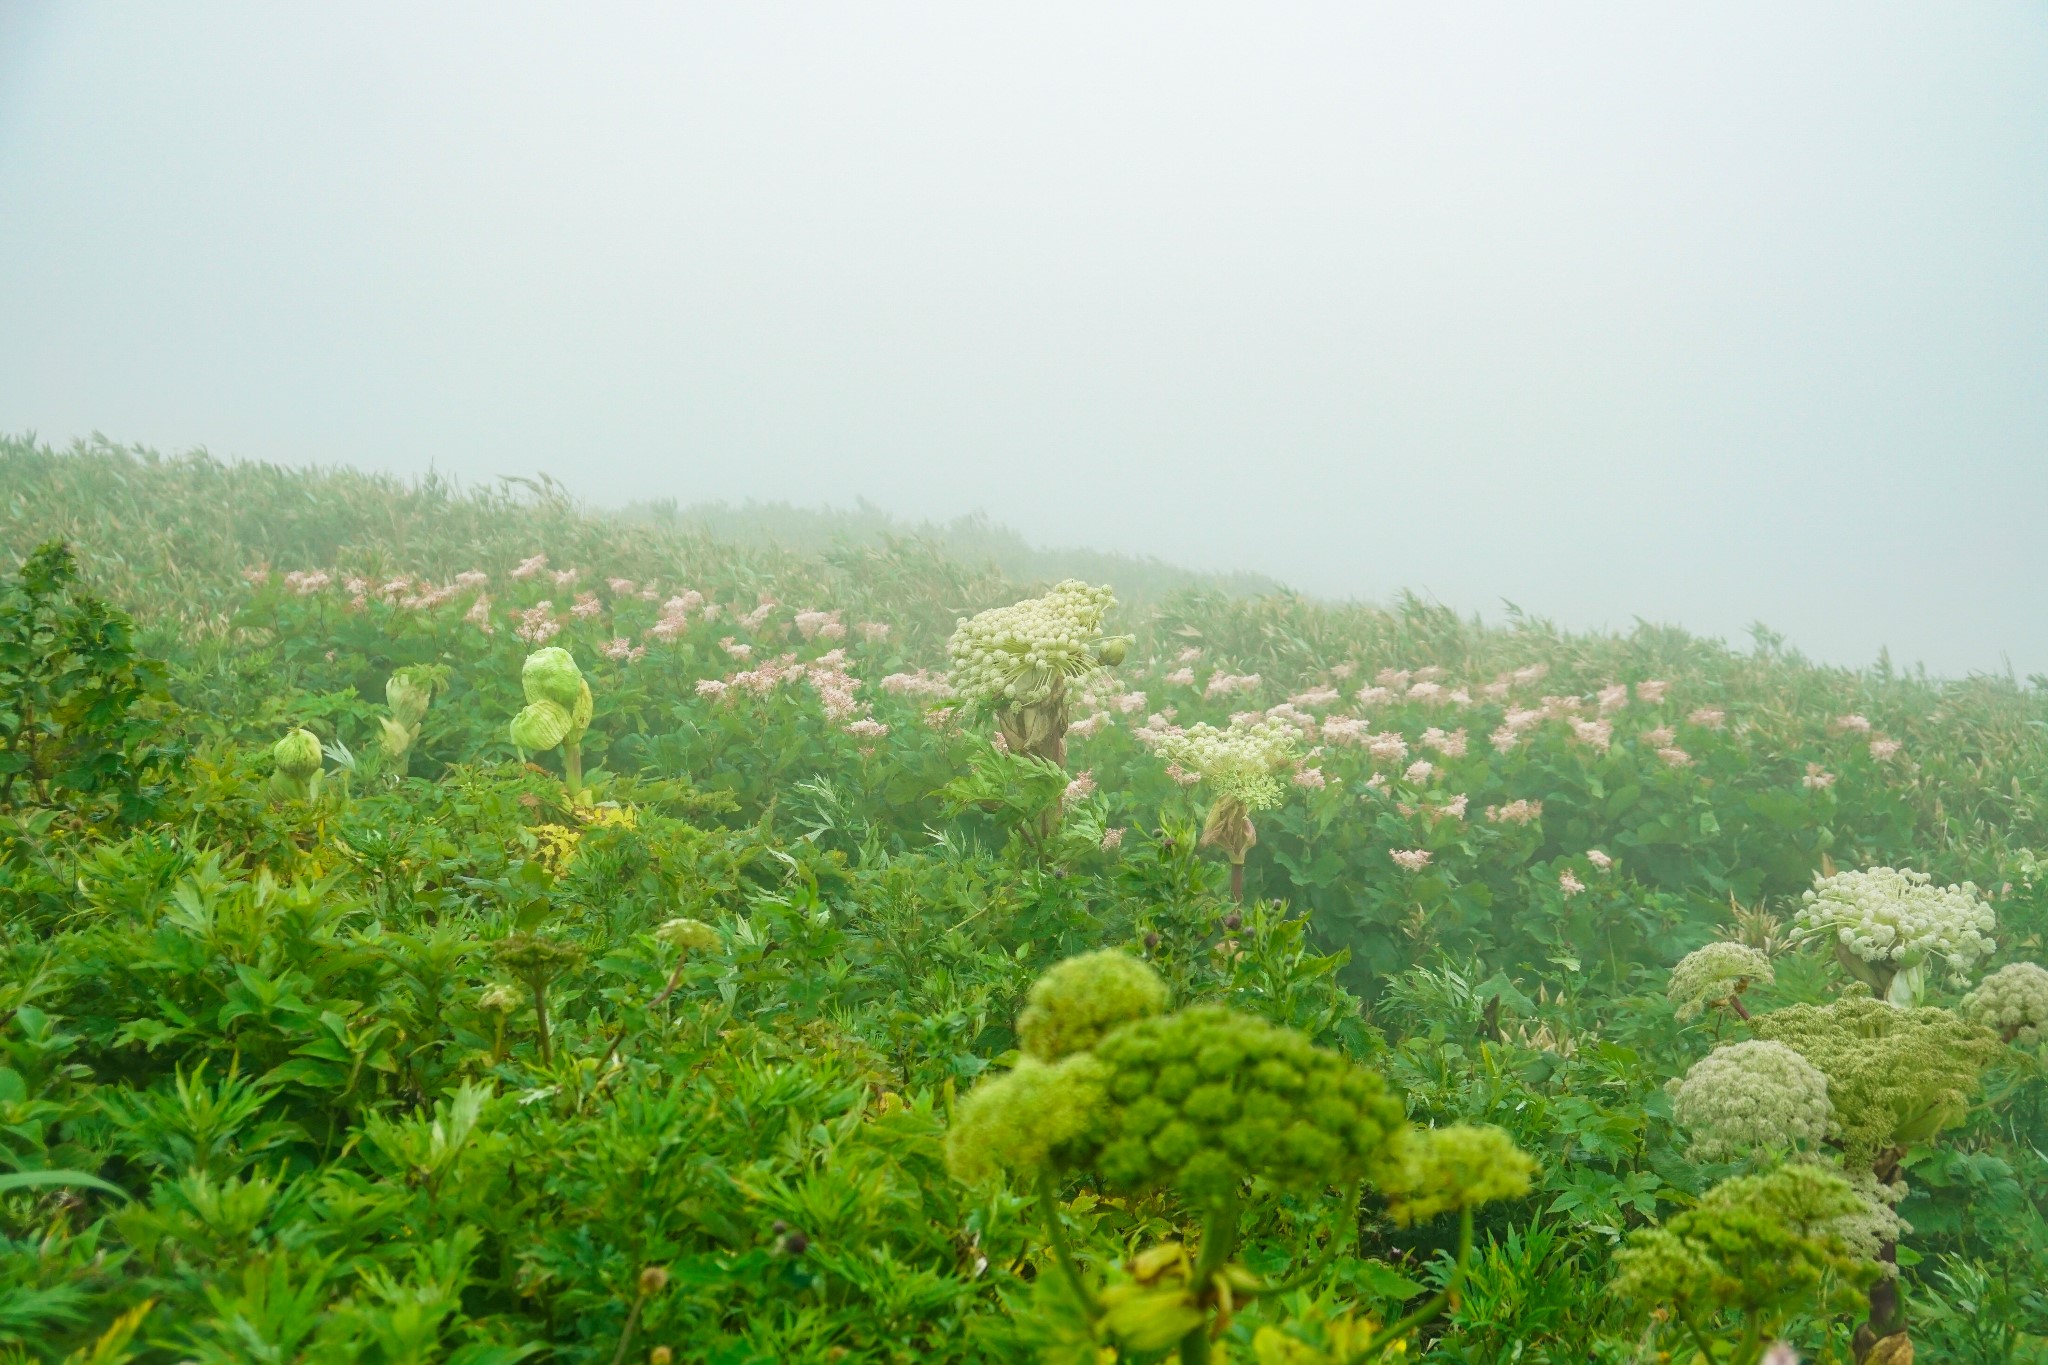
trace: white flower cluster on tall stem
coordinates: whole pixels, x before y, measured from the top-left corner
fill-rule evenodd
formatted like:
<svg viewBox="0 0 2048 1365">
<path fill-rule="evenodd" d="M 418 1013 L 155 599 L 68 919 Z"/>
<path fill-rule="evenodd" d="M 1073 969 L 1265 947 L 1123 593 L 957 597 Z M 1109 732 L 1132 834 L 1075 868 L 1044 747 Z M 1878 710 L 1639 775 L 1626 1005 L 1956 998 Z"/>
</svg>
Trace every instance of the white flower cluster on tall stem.
<svg viewBox="0 0 2048 1365">
<path fill-rule="evenodd" d="M 1249 715 L 1234 719 L 1225 730 L 1201 722 L 1162 740 L 1156 749 L 1161 758 L 1193 774 L 1220 800 L 1234 800 L 1248 810 L 1268 809 L 1282 804 L 1287 786 L 1281 775 L 1291 770 L 1299 753 L 1297 729 L 1278 719 Z"/>
<path fill-rule="evenodd" d="M 1917 1005 L 1924 990 L 1926 967 L 1937 958 L 1961 974 L 1994 950 L 1995 913 L 1971 883 L 1938 887 L 1925 872 L 1882 867 L 1860 871 L 1846 871 L 1818 879 L 1795 916 L 1795 928 L 1808 937 L 1832 939 L 1839 962 L 1881 998 L 1900 1006 Z"/>
<path fill-rule="evenodd" d="M 1077 580 L 1066 580 L 1041 597 L 982 612 L 959 623 L 948 644 L 952 686 L 970 701 L 986 707 L 1027 706 L 1054 698 L 1069 681 L 1091 674 L 1103 665 L 1101 623 L 1115 599 L 1108 587 L 1094 587 Z"/>
<path fill-rule="evenodd" d="M 1673 1088 L 1673 1119 L 1692 1136 L 1691 1157 L 1705 1161 L 1736 1160 L 1756 1152 L 1813 1148 L 1825 1138 L 1833 1113 L 1825 1074 L 1790 1047 L 1780 1042 L 1753 1040 L 1722 1045 L 1695 1064 Z"/>
</svg>

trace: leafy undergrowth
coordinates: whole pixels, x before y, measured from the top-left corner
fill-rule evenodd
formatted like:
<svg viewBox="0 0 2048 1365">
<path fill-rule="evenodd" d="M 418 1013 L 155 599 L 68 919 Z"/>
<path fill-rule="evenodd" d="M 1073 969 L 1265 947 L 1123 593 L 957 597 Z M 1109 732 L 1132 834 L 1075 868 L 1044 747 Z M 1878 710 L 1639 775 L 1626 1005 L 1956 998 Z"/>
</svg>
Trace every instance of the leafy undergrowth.
<svg viewBox="0 0 2048 1365">
<path fill-rule="evenodd" d="M 1537 1162 L 1529 1193 L 1478 1208 L 1470 1263 L 1457 1269 L 1454 1223 L 1398 1220 L 1380 1196 L 1248 1185 L 1238 1260 L 1262 1277 L 1329 1255 L 1303 1285 L 1216 1316 L 1215 1359 L 1332 1361 L 1458 1276 L 1443 1313 L 1402 1340 L 1408 1356 L 1465 1362 L 1689 1359 L 1672 1313 L 1611 1292 L 1618 1248 L 1748 1166 L 1699 1161 L 1665 1085 L 1746 1026 L 1726 1007 L 1680 1017 L 1665 991 L 1673 963 L 1716 938 L 1755 947 L 1775 968 L 1740 994 L 1748 1013 L 1856 996 L 1825 944 L 1797 942 L 1799 894 L 1837 867 L 1906 866 L 1982 888 L 1997 949 L 1968 973 L 2042 957 L 2048 699 L 2034 686 L 1816 668 L 1764 637 L 1746 653 L 1664 629 L 1581 637 L 1528 621 L 1490 630 L 1411 599 L 1393 610 L 1192 591 L 1111 627 L 1135 638 L 1084 662 L 1041 749 L 946 682 L 956 620 L 1034 590 L 911 541 L 801 557 L 589 517 L 562 502 L 11 443 L 0 455 L 0 897 L 8 956 L 0 1012 L 0 1359 L 196 1361 L 979 1361 L 1152 1359 L 1165 1349 L 1107 1335 L 1066 1289 L 1028 1181 L 950 1175 L 944 1139 L 972 1087 L 1019 1064 L 1016 1016 L 1028 986 L 1062 958 L 1116 946 L 1154 966 L 1179 1006 L 1213 1001 L 1285 1026 L 1386 1076 L 1416 1125 L 1495 1124 Z M 2048 1143 L 2037 1054 L 2003 1049 L 1941 1132 L 1900 1140 L 1903 1302 L 1923 1360 L 2048 1359 Z M 1124 1193 L 1069 1171 L 1053 1194 L 1083 1280 L 1128 1285 L 1152 1247 L 1199 1240 L 1200 1212 L 1170 1188 Z M 1194 725 L 1271 732 L 1274 782 L 1247 805 L 1251 843 L 1217 822 L 1214 784 L 1172 760 Z M 508 723 L 537 701 L 521 666 L 537 648 L 567 649 L 592 696 L 573 784 L 559 744 L 516 747 Z M 1859 1314 L 1817 1297 L 1778 1324 L 1810 1359 L 1848 1361 Z M 319 741 L 318 784 L 290 780 L 273 748 L 299 726 Z M 1933 971 L 1920 1004 L 1959 1006 L 1971 982 Z M 53 535 L 69 537 L 82 578 L 54 550 L 14 571 Z"/>
</svg>

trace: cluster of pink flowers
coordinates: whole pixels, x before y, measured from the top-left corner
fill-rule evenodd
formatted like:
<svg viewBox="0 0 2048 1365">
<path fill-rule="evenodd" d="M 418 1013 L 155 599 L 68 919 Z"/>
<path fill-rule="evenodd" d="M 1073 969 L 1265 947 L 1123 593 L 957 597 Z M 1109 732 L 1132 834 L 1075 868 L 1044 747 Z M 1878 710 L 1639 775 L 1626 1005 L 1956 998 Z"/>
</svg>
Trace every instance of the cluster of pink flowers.
<svg viewBox="0 0 2048 1365">
<path fill-rule="evenodd" d="M 600 646 L 600 652 L 604 657 L 617 661 L 633 664 L 646 656 L 647 646 L 634 646 L 630 640 L 624 637 L 617 637 Z"/>
<path fill-rule="evenodd" d="M 866 706 L 853 697 L 860 682 L 845 669 L 846 651 L 835 648 L 802 669 L 807 682 L 818 696 L 826 716 L 836 723 L 848 720 L 866 711 Z"/>
<path fill-rule="evenodd" d="M 1726 712 L 1722 709 L 1710 707 L 1700 707 L 1691 712 L 1687 719 L 1690 724 L 1712 730 L 1721 730 L 1726 724 Z"/>
<path fill-rule="evenodd" d="M 1430 761 L 1418 759 L 1405 770 L 1403 776 L 1408 783 L 1419 785 L 1427 782 L 1435 772 L 1435 767 Z"/>
<path fill-rule="evenodd" d="M 1425 730 L 1420 741 L 1421 745 L 1452 759 L 1465 756 L 1467 752 L 1467 732 L 1463 729 L 1447 732 L 1439 728 L 1433 727 Z"/>
<path fill-rule="evenodd" d="M 1834 718 L 1829 727 L 1837 733 L 1848 733 L 1869 734 L 1872 728 L 1872 723 L 1868 718 L 1860 714 L 1848 714 Z"/>
<path fill-rule="evenodd" d="M 1899 753 L 1902 747 L 1902 741 L 1889 738 L 1877 737 L 1870 740 L 1869 751 L 1873 759 L 1880 761 L 1888 761 Z"/>
<path fill-rule="evenodd" d="M 1079 774 L 1068 783 L 1062 793 L 1062 806 L 1067 809 L 1071 809 L 1086 799 L 1096 791 L 1097 785 L 1092 775 L 1092 769 Z"/>
<path fill-rule="evenodd" d="M 1189 646 L 1181 648 L 1175 661 L 1184 665 L 1191 664 L 1202 657 L 1202 650 L 1198 647 Z"/>
<path fill-rule="evenodd" d="M 1624 708 L 1628 703 L 1630 690 L 1627 684 L 1618 683 L 1599 689 L 1597 696 L 1598 709 L 1603 715 Z"/>
<path fill-rule="evenodd" d="M 1387 703 L 1393 699 L 1393 693 L 1388 687 L 1375 685 L 1360 689 L 1355 695 L 1355 699 L 1360 705 L 1369 706 Z"/>
<path fill-rule="evenodd" d="M 934 675 L 921 668 L 913 672 L 899 672 L 880 679 L 879 687 L 885 692 L 892 695 L 925 700 L 942 700 L 952 698 L 956 693 L 945 675 Z"/>
<path fill-rule="evenodd" d="M 1674 746 L 1665 746 L 1655 749 L 1656 754 L 1668 767 L 1681 768 L 1690 766 L 1693 760 L 1690 754 L 1684 749 Z"/>
<path fill-rule="evenodd" d="M 1295 785 L 1306 789 L 1319 790 L 1326 788 L 1329 780 L 1318 766 L 1305 766 L 1296 771 L 1292 780 Z"/>
<path fill-rule="evenodd" d="M 1164 675 L 1162 681 L 1170 685 L 1190 687 L 1194 685 L 1194 673 L 1192 667 L 1183 666 Z"/>
<path fill-rule="evenodd" d="M 562 625 L 553 619 L 553 603 L 549 600 L 543 600 L 524 610 L 514 610 L 511 614 L 519 623 L 514 632 L 518 639 L 534 645 L 542 645 L 559 633 Z"/>
<path fill-rule="evenodd" d="M 1418 849 L 1407 849 L 1403 850 L 1390 850 L 1389 856 L 1400 867 L 1411 872 L 1418 872 L 1428 867 L 1433 857 L 1431 851 Z"/>
<path fill-rule="evenodd" d="M 1461 820 L 1466 819 L 1469 803 L 1469 794 L 1461 793 L 1435 807 L 1432 813 L 1439 818 L 1451 818 Z"/>
<path fill-rule="evenodd" d="M 1586 852 L 1585 856 L 1595 867 L 1604 872 L 1610 870 L 1616 861 L 1613 857 L 1598 849 L 1591 849 Z"/>
<path fill-rule="evenodd" d="M 773 599 L 763 595 L 753 610 L 736 618 L 738 624 L 744 629 L 757 632 L 778 605 Z"/>
<path fill-rule="evenodd" d="M 1376 762 L 1391 764 L 1405 760 L 1408 755 L 1408 744 L 1399 733 L 1388 731 L 1372 735 L 1366 745 L 1368 752 Z"/>
<path fill-rule="evenodd" d="M 1313 738 L 1318 730 L 1316 717 L 1300 709 L 1291 702 L 1282 702 L 1268 709 L 1264 714 L 1265 718 L 1285 724 L 1299 731 L 1305 738 Z M 1256 719 L 1258 713 L 1247 713 L 1249 718 Z"/>
<path fill-rule="evenodd" d="M 1103 852 L 1113 852 L 1119 848 L 1127 831 L 1122 826 L 1105 829 L 1100 841 L 1100 847 Z"/>
<path fill-rule="evenodd" d="M 1569 868 L 1560 872 L 1558 880 L 1560 889 L 1565 897 L 1569 898 L 1578 895 L 1586 889 L 1584 884 Z"/>
<path fill-rule="evenodd" d="M 703 605 L 703 596 L 693 589 L 679 595 L 670 597 L 663 603 L 656 621 L 645 633 L 646 637 L 665 642 L 673 642 L 687 630 L 690 613 Z"/>
<path fill-rule="evenodd" d="M 546 567 L 548 560 L 546 554 L 537 554 L 522 561 L 510 571 L 510 576 L 516 580 L 524 581 L 535 576 Z"/>
<path fill-rule="evenodd" d="M 607 587 L 614 596 L 631 596 L 636 592 L 638 585 L 634 580 L 621 577 L 608 577 L 606 581 Z"/>
<path fill-rule="evenodd" d="M 1081 739 L 1091 738 L 1113 722 L 1108 712 L 1097 710 L 1082 718 L 1071 722 L 1067 732 L 1070 737 Z"/>
<path fill-rule="evenodd" d="M 1542 802 L 1525 799 L 1518 799 L 1503 805 L 1487 807 L 1486 817 L 1489 821 L 1502 824 L 1527 825 L 1540 819 L 1542 812 Z"/>
<path fill-rule="evenodd" d="M 284 584 L 294 593 L 301 596 L 309 596 L 326 588 L 332 581 L 331 575 L 321 569 L 311 571 L 292 571 L 284 575 Z"/>
<path fill-rule="evenodd" d="M 1233 675 L 1223 669 L 1211 675 L 1204 690 L 1205 699 L 1214 699 L 1239 693 L 1247 693 L 1257 690 L 1262 680 L 1259 674 Z"/>
<path fill-rule="evenodd" d="M 1833 785 L 1837 776 L 1824 770 L 1820 764 L 1809 762 L 1806 766 L 1806 773 L 1803 779 L 1803 785 L 1810 790 L 1823 790 Z"/>
<path fill-rule="evenodd" d="M 1335 703 L 1341 695 L 1335 687 L 1321 686 L 1308 689 L 1289 698 L 1291 704 L 1301 707 L 1323 706 Z"/>
<path fill-rule="evenodd" d="M 840 611 L 801 610 L 796 613 L 794 623 L 799 634 L 804 640 L 823 639 L 829 641 L 843 640 L 847 632 L 844 625 L 839 621 Z"/>
<path fill-rule="evenodd" d="M 1653 748 L 1667 747 L 1676 743 L 1678 737 L 1674 727 L 1665 725 L 1642 732 L 1640 738 L 1642 742 Z"/>
<path fill-rule="evenodd" d="M 1184 733 L 1184 729 L 1173 723 L 1175 711 L 1170 707 L 1162 711 L 1151 714 L 1145 724 L 1132 730 L 1133 736 L 1148 748 L 1155 748 L 1167 738 Z"/>
<path fill-rule="evenodd" d="M 1166 775 L 1178 785 L 1185 787 L 1192 786 L 1200 781 L 1199 774 L 1186 770 L 1176 763 L 1167 765 Z"/>
<path fill-rule="evenodd" d="M 271 569 L 267 561 L 243 568 L 240 576 L 253 587 L 259 587 L 267 583 L 271 575 Z"/>
<path fill-rule="evenodd" d="M 1606 752 L 1611 744 L 1613 733 L 1612 722 L 1605 720 L 1586 720 L 1574 717 L 1570 722 L 1576 739 L 1602 752 Z"/>
<path fill-rule="evenodd" d="M 1506 754 L 1516 747 L 1525 732 L 1541 724 L 1549 716 L 1545 709 L 1510 708 L 1506 711 L 1502 724 L 1495 729 L 1489 737 L 1491 745 L 1498 753 Z"/>
<path fill-rule="evenodd" d="M 571 617 L 581 620 L 593 619 L 603 614 L 604 608 L 595 593 L 587 592 L 578 595 L 570 610 Z"/>
<path fill-rule="evenodd" d="M 1363 718 L 1352 716 L 1332 716 L 1321 721 L 1320 730 L 1322 738 L 1330 743 L 1354 745 L 1363 743 L 1368 733 L 1368 724 Z"/>
<path fill-rule="evenodd" d="M 555 571 L 552 575 L 552 581 L 556 587 L 565 589 L 573 587 L 580 575 L 580 571 L 572 568 Z"/>
<path fill-rule="evenodd" d="M 862 640 L 868 643 L 879 643 L 887 639 L 891 631 L 891 626 L 886 623 L 865 621 L 857 624 L 855 628 Z"/>
<path fill-rule="evenodd" d="M 867 716 L 863 716 L 847 723 L 844 728 L 847 733 L 863 739 L 879 739 L 886 736 L 891 729 L 888 725 Z"/>
<path fill-rule="evenodd" d="M 488 595 L 479 594 L 464 617 L 465 622 L 476 627 L 486 635 L 494 634 L 496 628 L 491 619 L 492 602 Z"/>
<path fill-rule="evenodd" d="M 752 660 L 754 650 L 754 645 L 737 641 L 735 637 L 725 635 L 719 642 L 720 648 L 736 661 L 745 662 Z"/>
<path fill-rule="evenodd" d="M 1671 684 L 1665 680 L 1646 680 L 1638 682 L 1635 686 L 1635 696 L 1638 701 L 1647 705 L 1661 704 L 1666 698 Z"/>
<path fill-rule="evenodd" d="M 458 590 L 467 591 L 478 590 L 487 586 L 490 580 L 489 574 L 480 570 L 469 570 L 457 574 L 452 581 Z"/>
</svg>

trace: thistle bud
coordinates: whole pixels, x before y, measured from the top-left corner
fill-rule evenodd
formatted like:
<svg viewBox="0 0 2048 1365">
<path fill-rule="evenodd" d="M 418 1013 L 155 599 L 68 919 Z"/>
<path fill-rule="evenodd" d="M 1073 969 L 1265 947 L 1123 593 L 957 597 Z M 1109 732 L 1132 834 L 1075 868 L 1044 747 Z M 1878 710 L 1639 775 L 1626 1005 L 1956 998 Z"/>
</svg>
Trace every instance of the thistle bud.
<svg viewBox="0 0 2048 1365">
<path fill-rule="evenodd" d="M 312 732 L 303 728 L 294 728 L 275 744 L 272 754 L 278 773 L 295 781 L 303 781 L 321 770 L 323 756 L 320 741 Z"/>
<path fill-rule="evenodd" d="M 639 1293 L 646 1297 L 660 1293 L 668 1284 L 670 1276 L 665 1266 L 651 1265 L 642 1270 L 638 1278 Z"/>
</svg>

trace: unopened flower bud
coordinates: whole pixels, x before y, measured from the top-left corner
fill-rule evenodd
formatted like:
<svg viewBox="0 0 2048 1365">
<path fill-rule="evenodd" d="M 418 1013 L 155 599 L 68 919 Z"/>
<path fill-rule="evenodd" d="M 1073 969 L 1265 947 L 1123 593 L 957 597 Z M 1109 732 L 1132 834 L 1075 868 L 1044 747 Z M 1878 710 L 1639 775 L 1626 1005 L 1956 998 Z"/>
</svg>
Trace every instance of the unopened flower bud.
<svg viewBox="0 0 2048 1365">
<path fill-rule="evenodd" d="M 1222 926 L 1226 931 L 1234 933 L 1242 927 L 1242 917 L 1240 913 L 1233 911 L 1223 917 Z"/>
<path fill-rule="evenodd" d="M 788 1234 L 784 1239 L 783 1247 L 786 1252 L 793 1256 L 802 1256 L 808 1248 L 808 1238 L 800 1230 Z"/>
<path fill-rule="evenodd" d="M 320 741 L 310 730 L 296 727 L 274 745 L 272 754 L 278 773 L 295 780 L 303 780 L 320 770 L 323 756 Z"/>
<path fill-rule="evenodd" d="M 641 1270 L 638 1281 L 640 1295 L 647 1296 L 658 1294 L 667 1286 L 670 1276 L 666 1266 L 651 1265 Z"/>
<path fill-rule="evenodd" d="M 672 1349 L 666 1346 L 657 1346 L 650 1351 L 649 1358 L 649 1365 L 672 1365 L 673 1357 Z"/>
</svg>

